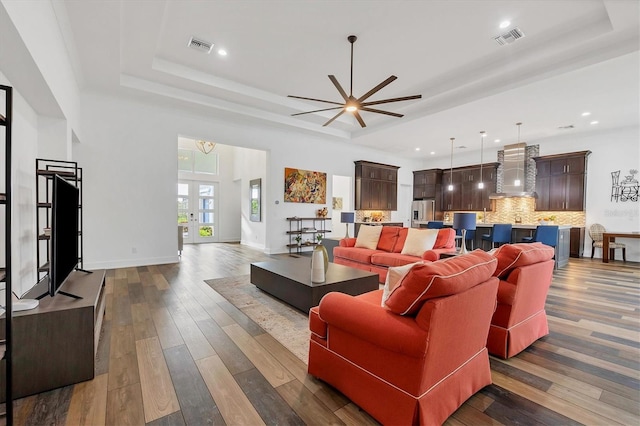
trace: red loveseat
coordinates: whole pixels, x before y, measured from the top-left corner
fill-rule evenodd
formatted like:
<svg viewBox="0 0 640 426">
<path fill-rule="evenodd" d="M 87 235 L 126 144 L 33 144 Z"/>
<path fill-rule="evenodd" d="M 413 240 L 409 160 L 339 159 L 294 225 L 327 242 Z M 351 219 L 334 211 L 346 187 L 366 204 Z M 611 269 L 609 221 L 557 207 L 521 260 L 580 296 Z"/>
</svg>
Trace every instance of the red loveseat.
<svg viewBox="0 0 640 426">
<path fill-rule="evenodd" d="M 320 305 L 311 309 L 309 318 L 311 331 L 308 370 L 310 374 L 334 386 L 361 408 L 383 424 L 396 425 L 440 425 L 468 398 L 485 386 L 491 384 L 491 374 L 486 344 L 490 320 L 495 309 L 498 279 L 492 276 L 498 261 L 489 254 L 477 249 L 471 253 L 436 262 L 414 265 L 391 293 L 383 308 L 381 302 L 383 290 L 378 290 L 355 297 L 341 293 L 329 293 L 321 300 Z"/>
<path fill-rule="evenodd" d="M 455 252 L 455 231 L 451 228 L 443 228 L 439 230 L 435 243 L 432 249 L 424 252 L 421 257 L 401 254 L 407 237 L 408 228 L 393 226 L 383 226 L 376 250 L 371 249 L 355 247 L 356 238 L 347 238 L 340 240 L 339 246 L 335 247 L 333 251 L 334 263 L 372 272 L 379 274 L 379 282 L 384 284 L 388 268 L 417 262 L 421 260 L 430 261 L 439 260 L 441 253 Z"/>
<path fill-rule="evenodd" d="M 487 348 L 491 354 L 506 359 L 519 353 L 538 339 L 549 333 L 545 305 L 548 291 L 550 287 L 554 268 L 554 248 L 540 243 L 503 245 L 494 252 L 494 256 L 499 261 L 495 274 L 500 280 L 497 298 L 497 307 L 492 319 L 487 342 Z"/>
</svg>

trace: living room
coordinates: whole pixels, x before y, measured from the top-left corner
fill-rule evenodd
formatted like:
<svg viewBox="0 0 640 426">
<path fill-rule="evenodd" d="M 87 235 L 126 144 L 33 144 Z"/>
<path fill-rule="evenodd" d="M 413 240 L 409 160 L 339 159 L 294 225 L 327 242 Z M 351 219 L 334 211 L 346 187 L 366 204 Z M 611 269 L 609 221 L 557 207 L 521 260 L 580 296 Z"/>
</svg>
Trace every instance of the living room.
<svg viewBox="0 0 640 426">
<path fill-rule="evenodd" d="M 225 240 L 237 240 L 270 256 L 287 252 L 287 217 L 309 217 L 325 205 L 333 216 L 331 176 L 354 176 L 354 161 L 364 160 L 398 166 L 398 187 L 411 188 L 414 170 L 463 166 L 480 163 L 480 130 L 490 133 L 483 152 L 485 162 L 495 162 L 503 145 L 516 142 L 516 122 L 522 121 L 522 141 L 539 146 L 541 156 L 590 150 L 584 227 L 599 222 L 612 231 L 637 232 L 640 213 L 638 202 L 612 203 L 610 172 L 639 169 L 638 84 L 638 26 L 636 2 L 592 2 L 580 18 L 585 24 L 578 34 L 594 37 L 591 50 L 581 43 L 571 64 L 563 63 L 535 75 L 519 76 L 519 81 L 475 94 L 463 93 L 454 108 L 445 108 L 446 102 L 437 105 L 425 122 L 416 118 L 443 94 L 432 88 L 443 84 L 443 80 L 416 80 L 392 65 L 403 62 L 396 57 L 355 90 L 363 93 L 393 72 L 400 78 L 384 90 L 400 85 L 397 97 L 421 92 L 428 104 L 414 107 L 399 103 L 388 109 L 406 113 L 404 118 L 376 119 L 375 114 L 363 115 L 368 127 L 362 130 L 356 121 L 347 120 L 322 127 L 331 114 L 301 121 L 288 115 L 321 107 L 312 103 L 272 105 L 267 92 L 240 106 L 226 100 L 224 94 L 242 92 L 243 88 L 224 86 L 209 73 L 154 56 L 155 41 L 167 35 L 158 23 L 151 32 L 141 27 L 144 22 L 162 22 L 166 7 L 177 8 L 172 2 L 146 2 L 112 3 L 23 2 L 3 0 L 0 5 L 0 83 L 14 86 L 13 162 L 14 190 L 12 254 L 16 293 L 22 293 L 36 282 L 36 244 L 34 159 L 49 158 L 77 161 L 84 169 L 85 269 L 138 267 L 179 262 L 176 237 L 177 140 L 182 135 L 238 148 L 232 172 L 242 191 L 234 196 L 241 209 L 240 226 L 225 230 Z M 316 34 L 317 45 L 295 49 L 301 60 L 323 67 L 321 72 L 296 75 L 290 86 L 277 92 L 280 98 L 290 94 L 340 99 L 325 75 L 335 73 L 345 88 L 348 80 L 348 33 L 362 28 L 356 48 L 354 82 L 376 67 L 376 51 L 365 40 L 378 30 L 361 21 L 352 28 L 332 28 L 328 45 L 324 34 Z M 320 205 L 283 202 L 283 173 L 287 166 L 327 173 L 327 204 Z M 249 180 L 262 178 L 262 222 L 249 221 Z M 554 90 L 581 106 L 568 118 L 564 104 L 542 100 L 542 88 Z M 138 66 L 176 78 L 170 82 L 150 79 L 137 74 Z M 637 240 L 628 240 L 626 255 L 629 262 L 640 262 Z M 518 104 L 537 104 L 536 110 L 563 110 L 540 119 L 532 109 L 519 110 Z M 409 214 L 409 203 L 390 215 L 393 221 L 404 222 Z M 246 150 L 263 151 L 264 163 L 258 170 Z M 575 129 L 545 133 L 539 129 L 575 124 Z M 449 136 L 470 148 L 456 149 L 451 159 Z M 274 62 L 265 73 L 264 81 L 285 67 Z M 526 54 L 540 54 L 549 44 L 532 45 Z M 430 61 L 424 68 L 442 66 L 445 57 Z M 591 256 L 591 241 L 585 237 L 584 256 Z M 261 9 L 257 7 L 250 16 L 259 22 Z M 499 111 L 488 114 L 489 105 L 502 105 Z M 285 26 L 288 37 L 296 37 L 294 28 Z M 570 49 L 560 51 L 554 59 L 565 58 Z M 326 70 L 321 62 L 324 55 L 331 58 Z M 581 93 L 586 84 L 600 90 Z M 611 105 L 611 100 L 625 99 L 625 105 Z M 267 91 L 267 82 L 250 83 Z M 463 86 L 464 82 L 454 81 L 447 89 Z M 497 23 L 491 23 L 491 33 L 499 34 Z M 252 53 L 266 61 L 264 50 Z M 428 51 L 415 47 L 419 55 L 431 55 Z M 405 122 L 409 127 L 403 131 L 397 124 Z M 174 9 L 176 26 L 181 16 Z M 186 87 L 174 83 L 188 79 Z M 535 31 L 521 41 L 534 39 Z M 125 40 L 131 47 L 120 50 Z M 280 18 L 273 25 L 285 25 Z"/>
</svg>

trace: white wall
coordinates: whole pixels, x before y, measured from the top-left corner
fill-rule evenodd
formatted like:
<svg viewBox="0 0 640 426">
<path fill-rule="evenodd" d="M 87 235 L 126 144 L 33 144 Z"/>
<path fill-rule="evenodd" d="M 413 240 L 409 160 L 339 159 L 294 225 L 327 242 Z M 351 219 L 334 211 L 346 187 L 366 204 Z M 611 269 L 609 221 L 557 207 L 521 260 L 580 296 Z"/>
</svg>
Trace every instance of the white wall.
<svg viewBox="0 0 640 426">
<path fill-rule="evenodd" d="M 333 175 L 332 184 L 333 191 L 330 198 L 337 197 L 342 198 L 343 205 L 341 210 L 333 211 L 331 224 L 332 233 L 327 235 L 330 237 L 343 237 L 346 233 L 346 224 L 341 223 L 341 212 L 354 212 L 353 206 L 354 196 L 354 185 L 352 176 L 343 176 Z M 349 235 L 354 236 L 354 225 L 349 224 Z"/>
<path fill-rule="evenodd" d="M 21 95 L 14 87 L 13 94 L 12 149 L 12 225 L 11 229 L 12 279 L 12 289 L 19 296 L 31 288 L 36 282 L 36 266 L 35 195 L 35 167 L 36 149 L 38 141 L 38 116 Z M 2 175 L 2 188 L 4 193 L 4 166 L 5 162 L 4 151 L 4 130 L 0 134 L 1 145 L 0 156 L 0 167 Z M 0 255 L 3 260 L 5 255 L 4 232 L 0 232 L 3 238 L 0 248 Z M 1 72 L 0 75 L 0 84 L 12 86 Z M 4 227 L 4 209 L 0 209 L 0 215 Z M 2 109 L 4 109 L 4 98 L 1 99 Z"/>
<path fill-rule="evenodd" d="M 265 201 L 265 190 L 268 184 L 266 171 L 267 163 L 267 154 L 265 151 L 236 147 L 234 170 L 239 200 L 239 208 L 240 214 L 238 215 L 240 232 L 241 234 L 240 243 L 262 250 L 266 249 L 266 220 L 269 206 Z M 261 222 L 250 222 L 250 181 L 254 179 L 261 179 Z"/>
</svg>

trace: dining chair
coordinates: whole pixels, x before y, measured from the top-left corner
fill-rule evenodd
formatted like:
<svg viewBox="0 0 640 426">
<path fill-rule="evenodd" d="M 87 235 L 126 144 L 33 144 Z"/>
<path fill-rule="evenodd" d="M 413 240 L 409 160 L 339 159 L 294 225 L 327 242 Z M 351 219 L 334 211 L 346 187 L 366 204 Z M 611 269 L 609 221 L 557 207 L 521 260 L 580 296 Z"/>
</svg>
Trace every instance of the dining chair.
<svg viewBox="0 0 640 426">
<path fill-rule="evenodd" d="M 592 243 L 591 258 L 595 257 L 594 256 L 595 248 L 603 249 L 603 233 L 607 231 L 602 224 L 595 223 L 590 226 L 589 231 L 590 238 L 592 239 Z M 609 256 L 611 260 L 615 260 L 615 249 L 622 249 L 623 261 L 626 262 L 626 248 L 625 244 L 621 243 L 613 242 L 609 242 Z"/>
<path fill-rule="evenodd" d="M 491 248 L 492 250 L 497 242 L 499 246 L 504 243 L 511 243 L 512 224 L 494 224 L 491 230 L 490 234 L 482 234 L 482 246 L 483 250 L 485 241 L 491 242 Z"/>
</svg>

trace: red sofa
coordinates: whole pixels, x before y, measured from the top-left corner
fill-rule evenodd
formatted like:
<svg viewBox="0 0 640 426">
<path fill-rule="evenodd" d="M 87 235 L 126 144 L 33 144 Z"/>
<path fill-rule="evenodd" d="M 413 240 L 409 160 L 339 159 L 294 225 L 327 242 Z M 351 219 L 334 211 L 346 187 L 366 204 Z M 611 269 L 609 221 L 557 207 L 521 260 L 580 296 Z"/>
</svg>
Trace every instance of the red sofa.
<svg viewBox="0 0 640 426">
<path fill-rule="evenodd" d="M 487 348 L 491 354 L 506 359 L 519 353 L 538 339 L 549 333 L 547 318 L 545 310 L 546 297 L 551 284 L 554 267 L 554 248 L 540 243 L 514 244 L 501 246 L 493 255 L 499 261 L 495 274 L 500 280 L 497 298 L 497 307 L 492 319 L 487 342 Z"/>
<path fill-rule="evenodd" d="M 341 240 L 339 244 L 333 251 L 333 262 L 339 264 L 379 274 L 379 282 L 384 284 L 388 268 L 410 264 L 421 260 L 434 261 L 440 259 L 440 253 L 455 252 L 455 231 L 451 228 L 443 228 L 439 230 L 433 249 L 425 251 L 421 257 L 401 254 L 408 232 L 408 228 L 393 226 L 383 226 L 376 250 L 355 247 L 356 238 L 346 238 Z"/>
<path fill-rule="evenodd" d="M 478 250 L 471 253 L 436 262 L 414 265 L 391 293 L 385 307 L 381 306 L 382 289 L 354 297 L 341 293 L 329 293 L 321 300 L 320 305 L 311 309 L 309 318 L 311 331 L 308 370 L 310 374 L 334 386 L 361 408 L 383 424 L 396 425 L 424 424 L 440 425 L 467 399 L 483 387 L 492 383 L 486 341 L 491 318 L 495 309 L 498 279 L 492 276 L 498 261 L 488 253 Z"/>
</svg>

